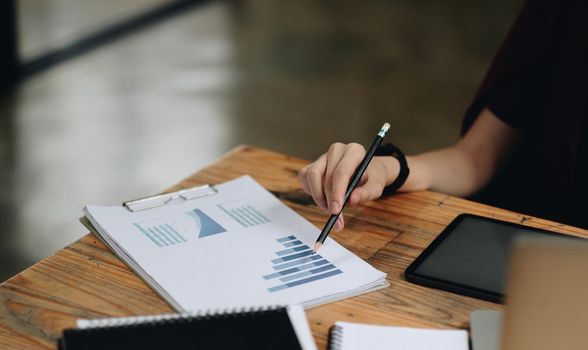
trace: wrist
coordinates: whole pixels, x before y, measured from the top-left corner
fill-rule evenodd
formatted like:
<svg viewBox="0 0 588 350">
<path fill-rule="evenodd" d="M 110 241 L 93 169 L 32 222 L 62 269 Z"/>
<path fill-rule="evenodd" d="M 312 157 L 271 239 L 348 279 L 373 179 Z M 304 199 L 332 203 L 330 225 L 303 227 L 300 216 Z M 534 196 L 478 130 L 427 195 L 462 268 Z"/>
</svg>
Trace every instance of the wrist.
<svg viewBox="0 0 588 350">
<path fill-rule="evenodd" d="M 378 156 L 387 156 L 388 161 L 383 162 L 386 166 L 386 177 L 385 186 L 383 191 L 383 195 L 389 195 L 399 190 L 405 184 L 410 172 L 406 159 L 402 151 L 391 143 L 383 144 L 377 149 L 375 154 Z"/>
<path fill-rule="evenodd" d="M 373 158 L 381 163 L 384 170 L 384 181 L 383 185 L 388 186 L 392 184 L 398 176 L 400 168 L 399 162 L 394 157 L 390 156 L 377 156 Z"/>
<path fill-rule="evenodd" d="M 401 190 L 408 192 L 416 191 L 427 190 L 431 188 L 431 182 L 432 178 L 426 162 L 424 161 L 418 156 L 407 157 L 407 161 L 411 170 L 411 172 L 407 180 Z"/>
</svg>

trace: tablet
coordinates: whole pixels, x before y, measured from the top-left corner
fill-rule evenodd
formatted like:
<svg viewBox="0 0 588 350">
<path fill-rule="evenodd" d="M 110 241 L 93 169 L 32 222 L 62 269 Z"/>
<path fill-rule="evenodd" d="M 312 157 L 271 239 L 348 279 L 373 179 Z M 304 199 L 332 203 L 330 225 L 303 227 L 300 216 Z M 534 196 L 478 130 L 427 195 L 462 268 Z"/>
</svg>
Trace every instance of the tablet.
<svg viewBox="0 0 588 350">
<path fill-rule="evenodd" d="M 461 214 L 429 245 L 405 271 L 406 280 L 418 284 L 498 303 L 503 303 L 505 294 L 505 282 L 508 254 L 511 246 L 515 240 L 525 237 L 548 237 L 577 240 L 581 238 L 561 234 L 549 231 L 506 222 L 470 214 Z"/>
</svg>

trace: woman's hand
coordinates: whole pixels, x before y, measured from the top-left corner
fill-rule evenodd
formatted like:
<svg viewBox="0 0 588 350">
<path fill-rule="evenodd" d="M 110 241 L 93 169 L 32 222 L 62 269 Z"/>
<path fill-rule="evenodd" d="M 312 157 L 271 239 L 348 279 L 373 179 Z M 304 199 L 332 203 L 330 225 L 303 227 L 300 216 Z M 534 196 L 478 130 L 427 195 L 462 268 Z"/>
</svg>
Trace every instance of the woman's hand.
<svg viewBox="0 0 588 350">
<path fill-rule="evenodd" d="M 366 152 L 364 147 L 356 143 L 345 144 L 341 143 L 332 144 L 327 153 L 320 156 L 317 160 L 301 169 L 299 173 L 300 181 L 305 192 L 311 195 L 313 199 L 325 213 L 336 214 L 342 210 L 344 196 L 352 176 L 364 157 Z M 380 197 L 385 186 L 392 182 L 398 174 L 399 164 L 391 157 L 374 157 L 362 177 L 358 185 L 350 195 L 348 203 L 352 205 Z M 334 226 L 334 230 L 341 230 L 344 225 L 343 215 L 340 215 Z"/>
<path fill-rule="evenodd" d="M 399 191 L 406 192 L 430 189 L 455 196 L 469 196 L 484 188 L 521 140 L 522 136 L 519 131 L 511 127 L 497 117 L 489 109 L 484 108 L 470 129 L 455 145 L 431 151 L 407 158 L 410 174 Z M 326 213 L 336 214 L 341 211 L 345 192 L 353 174 L 365 155 L 365 149 L 361 145 L 354 143 L 348 144 L 336 143 L 330 146 L 329 150 L 315 161 L 299 171 L 299 177 L 303 188 Z M 400 166 L 395 158 L 389 156 L 374 157 L 365 172 L 359 184 L 351 194 L 348 203 L 355 204 L 380 197 L 385 186 L 391 184 L 398 175 Z M 335 230 L 341 230 L 344 224 L 342 214 L 334 226 Z"/>
</svg>

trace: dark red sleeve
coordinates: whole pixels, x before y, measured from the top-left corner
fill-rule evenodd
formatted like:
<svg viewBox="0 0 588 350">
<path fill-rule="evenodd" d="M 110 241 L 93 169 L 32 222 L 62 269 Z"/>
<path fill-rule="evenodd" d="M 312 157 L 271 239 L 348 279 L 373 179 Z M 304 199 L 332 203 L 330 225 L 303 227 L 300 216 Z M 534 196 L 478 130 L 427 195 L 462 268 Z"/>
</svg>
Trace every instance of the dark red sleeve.
<svg viewBox="0 0 588 350">
<path fill-rule="evenodd" d="M 558 0 L 528 0 L 523 6 L 513 26 L 499 49 L 463 119 L 462 134 L 466 133 L 482 110 L 487 107 L 498 117 L 512 127 L 523 131 L 534 124 L 533 117 L 535 113 L 541 106 L 544 90 L 550 77 L 550 65 L 554 34 L 557 29 L 554 12 L 559 10 Z"/>
</svg>

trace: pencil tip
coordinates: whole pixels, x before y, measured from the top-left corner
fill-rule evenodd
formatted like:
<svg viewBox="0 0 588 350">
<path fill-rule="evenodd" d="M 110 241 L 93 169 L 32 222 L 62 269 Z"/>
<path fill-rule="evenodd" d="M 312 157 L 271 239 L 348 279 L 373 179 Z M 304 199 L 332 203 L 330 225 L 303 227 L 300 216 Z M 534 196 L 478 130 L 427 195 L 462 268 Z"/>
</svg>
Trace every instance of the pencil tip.
<svg viewBox="0 0 588 350">
<path fill-rule="evenodd" d="M 323 245 L 319 242 L 316 242 L 313 248 L 313 252 L 317 252 L 318 250 Z"/>
</svg>

